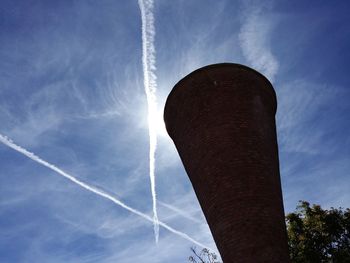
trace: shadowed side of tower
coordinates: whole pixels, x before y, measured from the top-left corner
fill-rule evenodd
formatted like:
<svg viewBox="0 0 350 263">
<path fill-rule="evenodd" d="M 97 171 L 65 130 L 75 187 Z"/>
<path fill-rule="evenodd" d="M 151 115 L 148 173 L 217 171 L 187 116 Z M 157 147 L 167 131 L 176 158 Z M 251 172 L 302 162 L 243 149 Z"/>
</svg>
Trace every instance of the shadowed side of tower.
<svg viewBox="0 0 350 263">
<path fill-rule="evenodd" d="M 275 118 L 277 104 L 275 93 L 271 84 L 264 76 L 252 69 L 238 64 L 224 63 L 212 65 L 196 70 L 177 83 L 168 97 L 165 108 L 164 117 L 167 130 L 175 144 L 195 191 L 221 255 L 225 263 L 248 262 L 289 262 L 280 178 Z"/>
</svg>

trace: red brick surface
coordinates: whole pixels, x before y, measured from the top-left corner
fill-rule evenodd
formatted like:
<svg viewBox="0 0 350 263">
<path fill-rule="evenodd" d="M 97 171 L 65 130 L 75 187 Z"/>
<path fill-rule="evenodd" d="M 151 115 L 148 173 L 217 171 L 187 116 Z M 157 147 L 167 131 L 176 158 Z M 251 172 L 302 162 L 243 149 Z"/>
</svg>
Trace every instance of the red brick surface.
<svg viewBox="0 0 350 263">
<path fill-rule="evenodd" d="M 168 132 L 175 144 L 195 191 L 223 260 L 225 263 L 248 262 L 289 262 L 279 170 L 279 165 L 275 121 L 276 105 L 276 96 L 271 84 L 263 75 L 247 67 L 236 64 L 223 63 L 205 67 L 193 72 L 177 83 L 166 101 L 164 117 Z"/>
</svg>

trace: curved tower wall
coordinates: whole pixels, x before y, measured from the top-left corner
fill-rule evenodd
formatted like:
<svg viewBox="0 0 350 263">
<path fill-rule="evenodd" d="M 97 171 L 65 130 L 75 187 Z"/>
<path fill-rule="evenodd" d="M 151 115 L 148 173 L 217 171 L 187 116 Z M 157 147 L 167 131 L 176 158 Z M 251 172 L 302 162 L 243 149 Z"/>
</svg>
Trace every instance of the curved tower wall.
<svg viewBox="0 0 350 263">
<path fill-rule="evenodd" d="M 252 69 L 238 64 L 225 63 L 207 66 L 191 73 L 177 83 L 171 92 L 167 100 L 164 113 L 164 118 L 167 130 L 174 142 L 196 194 L 223 260 L 225 263 L 250 262 L 289 262 L 279 168 L 278 150 L 276 133 L 275 118 L 277 104 L 274 90 L 270 82 L 263 75 Z"/>
</svg>

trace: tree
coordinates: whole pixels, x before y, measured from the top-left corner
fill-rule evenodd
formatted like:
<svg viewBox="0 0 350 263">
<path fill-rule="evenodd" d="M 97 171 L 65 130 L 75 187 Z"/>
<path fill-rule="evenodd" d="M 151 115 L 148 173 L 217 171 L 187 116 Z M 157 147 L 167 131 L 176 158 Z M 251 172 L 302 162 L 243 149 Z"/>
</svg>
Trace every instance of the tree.
<svg viewBox="0 0 350 263">
<path fill-rule="evenodd" d="M 199 252 L 196 251 L 196 248 L 192 247 L 191 250 L 193 254 L 194 255 L 189 257 L 189 262 L 196 263 L 222 263 L 219 261 L 217 261 L 217 257 L 215 253 L 210 252 L 209 250 L 205 248 L 203 249 Z"/>
<path fill-rule="evenodd" d="M 319 263 L 323 262 L 344 263 L 350 262 L 350 209 L 343 210 L 342 208 L 337 209 L 333 208 L 329 210 L 324 210 L 318 205 L 311 205 L 305 201 L 300 201 L 295 212 L 291 213 L 286 216 L 289 249 L 291 258 L 293 263 Z"/>
<path fill-rule="evenodd" d="M 311 205 L 305 201 L 300 201 L 295 212 L 286 215 L 286 221 L 288 237 L 288 242 L 291 260 L 294 263 L 350 263 L 350 209 L 334 208 L 327 210 L 322 209 L 319 205 Z M 201 252 L 197 252 L 195 248 L 191 248 L 193 255 L 189 257 L 189 261 L 193 263 L 220 263 L 217 259 L 216 255 L 205 248 Z"/>
</svg>

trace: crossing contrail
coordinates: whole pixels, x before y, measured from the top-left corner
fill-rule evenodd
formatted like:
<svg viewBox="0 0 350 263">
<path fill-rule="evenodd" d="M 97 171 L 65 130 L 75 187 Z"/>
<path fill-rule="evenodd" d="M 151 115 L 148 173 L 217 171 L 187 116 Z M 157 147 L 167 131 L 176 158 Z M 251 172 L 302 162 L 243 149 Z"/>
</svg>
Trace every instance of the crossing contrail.
<svg viewBox="0 0 350 263">
<path fill-rule="evenodd" d="M 188 219 L 196 223 L 200 223 L 203 222 L 199 219 L 192 216 L 188 213 L 187 213 L 176 207 L 172 205 L 159 201 L 158 200 L 158 204 L 159 204 L 180 215 L 183 217 Z"/>
<path fill-rule="evenodd" d="M 14 143 L 12 140 L 5 136 L 0 134 L 0 142 L 18 152 L 26 156 L 36 162 L 54 171 L 60 175 L 81 187 L 95 194 L 111 201 L 121 207 L 153 223 L 153 219 L 149 216 L 127 205 L 121 201 L 100 189 L 99 189 L 94 186 L 88 184 L 65 172 L 56 166 L 42 159 L 38 156 L 31 152 Z M 171 232 L 199 246 L 204 248 L 209 247 L 195 240 L 186 234 L 171 227 L 164 222 L 158 221 L 158 224 L 166 229 Z"/>
<path fill-rule="evenodd" d="M 141 13 L 142 27 L 142 58 L 144 81 L 144 87 L 146 95 L 148 107 L 148 118 L 149 140 L 149 173 L 151 188 L 152 199 L 154 232 L 156 243 L 158 242 L 159 234 L 159 223 L 157 211 L 157 205 L 155 183 L 155 155 L 157 144 L 157 125 L 156 121 L 157 117 L 157 108 L 156 91 L 157 87 L 155 70 L 156 70 L 155 64 L 156 60 L 155 55 L 154 39 L 155 35 L 154 19 L 153 10 L 154 4 L 153 0 L 139 0 L 138 2 Z"/>
</svg>

